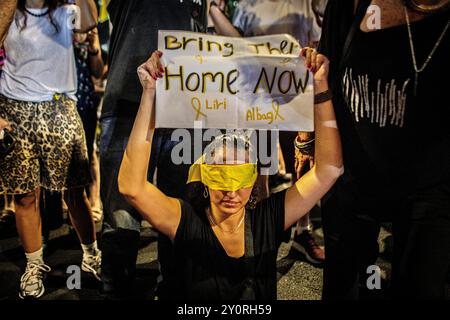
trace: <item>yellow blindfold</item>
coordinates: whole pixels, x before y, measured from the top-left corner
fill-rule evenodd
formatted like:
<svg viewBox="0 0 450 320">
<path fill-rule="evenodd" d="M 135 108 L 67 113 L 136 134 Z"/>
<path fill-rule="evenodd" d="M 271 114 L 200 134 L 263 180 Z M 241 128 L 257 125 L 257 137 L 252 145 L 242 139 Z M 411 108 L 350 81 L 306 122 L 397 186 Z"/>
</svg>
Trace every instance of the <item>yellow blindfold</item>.
<svg viewBox="0 0 450 320">
<path fill-rule="evenodd" d="M 253 186 L 257 178 L 257 165 L 252 163 L 238 164 L 234 164 L 230 165 L 226 164 L 220 165 L 202 163 L 204 159 L 200 159 L 190 167 L 188 179 L 187 183 L 196 182 L 201 182 L 205 185 L 214 190 L 235 191 L 245 188 L 249 188 Z"/>
</svg>

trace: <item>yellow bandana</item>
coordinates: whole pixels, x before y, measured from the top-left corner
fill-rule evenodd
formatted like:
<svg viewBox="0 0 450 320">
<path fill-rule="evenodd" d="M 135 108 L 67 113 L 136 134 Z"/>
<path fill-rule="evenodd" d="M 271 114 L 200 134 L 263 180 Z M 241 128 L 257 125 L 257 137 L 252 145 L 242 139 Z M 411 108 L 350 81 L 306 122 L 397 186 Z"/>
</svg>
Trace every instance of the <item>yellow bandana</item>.
<svg viewBox="0 0 450 320">
<path fill-rule="evenodd" d="M 203 163 L 203 157 L 198 160 L 190 167 L 188 179 L 187 183 L 196 182 L 201 182 L 205 185 L 214 190 L 231 191 L 236 191 L 245 188 L 249 188 L 253 186 L 257 178 L 257 165 L 252 163 L 236 164 L 224 164 L 220 165 Z"/>
</svg>

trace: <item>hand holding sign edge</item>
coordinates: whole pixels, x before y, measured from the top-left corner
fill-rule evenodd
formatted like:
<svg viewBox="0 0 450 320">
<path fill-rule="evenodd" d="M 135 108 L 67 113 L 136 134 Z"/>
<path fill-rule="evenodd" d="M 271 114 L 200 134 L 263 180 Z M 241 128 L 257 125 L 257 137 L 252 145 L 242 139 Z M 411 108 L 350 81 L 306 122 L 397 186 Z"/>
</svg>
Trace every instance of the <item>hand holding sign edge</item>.
<svg viewBox="0 0 450 320">
<path fill-rule="evenodd" d="M 314 85 L 316 93 L 321 92 L 328 90 L 328 81 L 329 65 L 329 61 L 326 56 L 319 53 L 313 48 L 306 47 L 301 50 L 300 55 L 305 58 L 304 62 L 305 66 L 314 74 Z"/>
<path fill-rule="evenodd" d="M 163 54 L 162 52 L 157 50 L 153 52 L 149 59 L 144 63 L 138 67 L 137 71 L 139 79 L 144 91 L 148 91 L 149 90 L 154 92 L 156 89 L 156 80 L 163 77 L 164 72 L 164 68 L 160 60 Z"/>
</svg>

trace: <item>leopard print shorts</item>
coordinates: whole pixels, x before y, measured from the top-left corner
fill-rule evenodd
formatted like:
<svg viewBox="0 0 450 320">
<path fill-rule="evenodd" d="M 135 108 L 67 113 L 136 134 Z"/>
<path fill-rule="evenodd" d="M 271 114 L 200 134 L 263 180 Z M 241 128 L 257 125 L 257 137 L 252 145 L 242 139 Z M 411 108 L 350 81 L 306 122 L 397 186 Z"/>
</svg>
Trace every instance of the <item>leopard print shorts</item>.
<svg viewBox="0 0 450 320">
<path fill-rule="evenodd" d="M 83 126 L 76 108 L 76 102 L 64 96 L 56 100 L 36 103 L 13 100 L 0 95 L 0 117 L 8 121 L 13 129 L 12 134 L 16 140 L 13 150 L 5 157 L 0 159 L 0 194 L 24 194 L 35 190 L 40 187 L 52 191 L 62 191 L 75 187 L 87 185 L 90 181 L 89 164 Z"/>
</svg>

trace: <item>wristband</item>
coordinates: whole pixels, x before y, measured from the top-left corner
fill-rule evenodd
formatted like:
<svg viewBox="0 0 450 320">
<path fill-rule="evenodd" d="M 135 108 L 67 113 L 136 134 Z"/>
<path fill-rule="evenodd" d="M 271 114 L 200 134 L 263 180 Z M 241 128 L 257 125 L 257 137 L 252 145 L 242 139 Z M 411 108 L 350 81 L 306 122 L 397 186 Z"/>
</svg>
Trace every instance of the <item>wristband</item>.
<svg viewBox="0 0 450 320">
<path fill-rule="evenodd" d="M 323 103 L 332 99 L 332 94 L 330 90 L 327 90 L 325 91 L 314 95 L 314 104 L 319 104 Z"/>
</svg>

